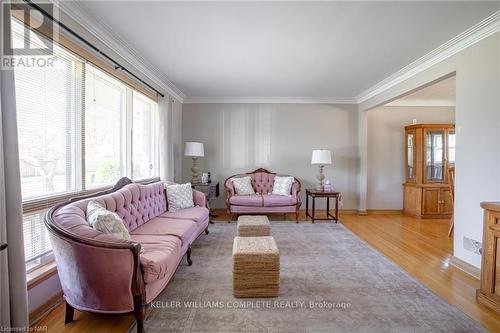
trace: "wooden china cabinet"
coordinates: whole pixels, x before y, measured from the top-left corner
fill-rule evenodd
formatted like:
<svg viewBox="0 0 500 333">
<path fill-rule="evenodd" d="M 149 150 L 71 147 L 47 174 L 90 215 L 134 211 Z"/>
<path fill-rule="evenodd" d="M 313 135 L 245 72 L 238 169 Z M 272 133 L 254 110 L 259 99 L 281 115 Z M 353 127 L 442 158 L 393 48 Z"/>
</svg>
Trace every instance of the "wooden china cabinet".
<svg viewBox="0 0 500 333">
<path fill-rule="evenodd" d="M 406 156 L 405 160 L 406 178 L 404 185 L 404 195 L 403 212 L 407 215 L 419 218 L 450 218 L 453 211 L 453 206 L 448 183 L 448 168 L 455 166 L 455 124 L 418 124 L 405 127 L 405 145 Z"/>
</svg>

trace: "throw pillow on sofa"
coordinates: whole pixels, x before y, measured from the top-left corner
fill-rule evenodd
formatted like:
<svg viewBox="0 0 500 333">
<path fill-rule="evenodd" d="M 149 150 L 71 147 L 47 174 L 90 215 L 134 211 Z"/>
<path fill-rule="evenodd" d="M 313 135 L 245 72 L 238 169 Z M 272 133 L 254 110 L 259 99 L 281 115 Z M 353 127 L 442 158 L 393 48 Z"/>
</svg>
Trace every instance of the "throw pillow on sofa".
<svg viewBox="0 0 500 333">
<path fill-rule="evenodd" d="M 252 186 L 251 181 L 252 180 L 250 176 L 244 176 L 246 177 L 233 178 L 232 181 L 236 196 L 237 195 L 253 195 L 256 193 L 255 192 Z"/>
<path fill-rule="evenodd" d="M 273 189 L 272 194 L 275 195 L 287 196 L 291 196 L 291 193 L 292 185 L 294 181 L 294 177 L 288 176 L 282 177 L 284 176 L 275 176 L 274 179 Z"/>
<path fill-rule="evenodd" d="M 167 194 L 168 212 L 174 212 L 182 209 L 194 207 L 193 195 L 192 186 L 190 182 L 185 184 L 165 184 Z"/>
<path fill-rule="evenodd" d="M 131 238 L 129 233 L 127 229 L 124 224 L 123 220 L 117 214 L 106 209 L 103 205 L 96 201 L 90 201 L 87 205 L 87 210 L 86 214 L 87 222 L 95 229 L 106 234 L 122 239 L 130 240 Z"/>
</svg>

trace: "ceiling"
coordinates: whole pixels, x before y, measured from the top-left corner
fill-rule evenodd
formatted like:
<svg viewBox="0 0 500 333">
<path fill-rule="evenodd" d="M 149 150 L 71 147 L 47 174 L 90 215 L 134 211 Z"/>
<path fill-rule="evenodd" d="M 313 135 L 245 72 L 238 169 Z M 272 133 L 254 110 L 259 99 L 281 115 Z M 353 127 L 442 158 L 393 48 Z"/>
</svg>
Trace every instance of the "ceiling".
<svg viewBox="0 0 500 333">
<path fill-rule="evenodd" d="M 448 106 L 452 107 L 456 105 L 455 101 L 456 97 L 455 93 L 456 77 L 452 75 L 452 77 L 445 79 L 428 86 L 422 88 L 412 93 L 397 99 L 385 105 L 387 106 Z"/>
<path fill-rule="evenodd" d="M 204 98 L 256 98 L 275 97 L 298 98 L 352 98 L 500 9 L 500 2 L 455 1 L 435 2 L 216 2 L 117 1 L 80 1 L 78 6 L 88 19 L 97 22 L 122 40 L 148 63 L 155 67 L 189 99 Z"/>
</svg>

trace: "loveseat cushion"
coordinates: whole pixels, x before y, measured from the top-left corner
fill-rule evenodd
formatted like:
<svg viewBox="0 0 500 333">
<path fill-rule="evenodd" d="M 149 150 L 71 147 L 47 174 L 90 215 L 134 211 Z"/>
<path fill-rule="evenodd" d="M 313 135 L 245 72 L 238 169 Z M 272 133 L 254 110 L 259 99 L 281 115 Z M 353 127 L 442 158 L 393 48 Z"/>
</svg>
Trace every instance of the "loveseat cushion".
<svg viewBox="0 0 500 333">
<path fill-rule="evenodd" d="M 160 215 L 160 217 L 167 218 L 178 219 L 191 220 L 197 223 L 199 223 L 205 220 L 209 217 L 209 210 L 205 207 L 195 206 L 195 207 L 183 209 L 175 212 L 166 212 Z"/>
<path fill-rule="evenodd" d="M 245 206 L 262 207 L 263 205 L 263 200 L 262 195 L 258 194 L 254 194 L 256 195 L 250 195 L 240 196 L 238 195 L 230 197 L 229 201 L 231 205 L 240 206 Z"/>
<path fill-rule="evenodd" d="M 131 234 L 132 239 L 140 243 L 143 250 L 139 256 L 140 263 L 143 273 L 143 278 L 145 283 L 150 283 L 162 278 L 171 272 L 175 271 L 176 268 L 181 256 L 181 241 L 178 237 L 169 235 L 149 235 Z"/>
<path fill-rule="evenodd" d="M 271 194 L 274 195 L 290 196 L 291 194 L 292 185 L 294 181 L 294 177 L 288 176 L 275 176 L 273 185 L 273 189 Z"/>
<path fill-rule="evenodd" d="M 194 221 L 185 219 L 174 219 L 158 217 L 151 220 L 137 228 L 131 233 L 134 235 L 167 235 L 176 236 L 181 239 L 182 245 L 189 244 L 192 238 L 196 236 L 197 229 L 197 225 Z"/>
<path fill-rule="evenodd" d="M 240 177 L 234 178 L 232 180 L 233 186 L 237 195 L 251 195 L 255 194 L 254 187 L 253 189 L 252 182 L 252 178 L 249 176 L 242 176 L 244 177 Z"/>
<path fill-rule="evenodd" d="M 297 200 L 295 197 L 291 197 L 279 195 L 263 195 L 262 198 L 263 196 L 264 207 L 275 207 L 292 206 L 297 204 Z"/>
</svg>

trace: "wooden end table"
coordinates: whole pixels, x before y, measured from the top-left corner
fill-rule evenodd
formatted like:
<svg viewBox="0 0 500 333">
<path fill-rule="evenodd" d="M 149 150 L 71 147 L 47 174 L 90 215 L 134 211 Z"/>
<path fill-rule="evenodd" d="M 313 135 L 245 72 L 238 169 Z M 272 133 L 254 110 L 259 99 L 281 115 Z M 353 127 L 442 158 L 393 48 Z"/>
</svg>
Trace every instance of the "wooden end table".
<svg viewBox="0 0 500 333">
<path fill-rule="evenodd" d="M 339 201 L 341 196 L 340 192 L 329 192 L 321 191 L 314 189 L 306 189 L 306 221 L 309 216 L 312 220 L 312 224 L 316 220 L 320 220 L 335 221 L 335 223 L 338 223 L 338 211 Z M 326 198 L 327 207 L 326 212 L 326 218 L 319 218 L 315 217 L 316 214 L 315 209 L 315 202 L 316 198 Z M 330 214 L 330 198 L 333 198 L 335 201 L 335 215 Z M 310 214 L 309 209 L 309 197 L 313 198 L 312 199 L 312 215 Z"/>
<path fill-rule="evenodd" d="M 192 188 L 198 190 L 199 190 L 204 193 L 207 197 L 207 202 L 210 212 L 210 217 L 217 217 L 217 216 L 210 207 L 210 201 L 211 199 L 219 197 L 219 182 L 217 181 L 213 181 L 209 183 L 192 183 Z M 210 223 L 213 224 L 213 221 L 210 220 Z"/>
</svg>

